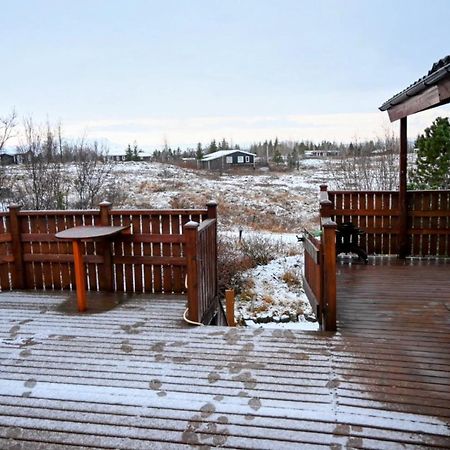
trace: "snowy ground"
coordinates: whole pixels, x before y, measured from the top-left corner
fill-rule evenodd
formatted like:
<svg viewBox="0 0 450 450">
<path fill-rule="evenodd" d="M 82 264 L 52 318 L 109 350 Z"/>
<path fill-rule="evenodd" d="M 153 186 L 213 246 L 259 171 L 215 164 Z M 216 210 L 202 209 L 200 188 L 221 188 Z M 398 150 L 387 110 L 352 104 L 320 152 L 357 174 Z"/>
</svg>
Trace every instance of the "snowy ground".
<svg viewBox="0 0 450 450">
<path fill-rule="evenodd" d="M 263 266 L 258 266 L 245 273 L 246 281 L 244 289 L 237 297 L 235 308 L 235 316 L 238 323 L 249 326 L 282 327 L 310 329 L 317 329 L 317 322 L 315 322 L 312 310 L 302 286 L 301 279 L 303 264 L 303 256 L 299 254 L 294 256 L 280 257 Z"/>
</svg>

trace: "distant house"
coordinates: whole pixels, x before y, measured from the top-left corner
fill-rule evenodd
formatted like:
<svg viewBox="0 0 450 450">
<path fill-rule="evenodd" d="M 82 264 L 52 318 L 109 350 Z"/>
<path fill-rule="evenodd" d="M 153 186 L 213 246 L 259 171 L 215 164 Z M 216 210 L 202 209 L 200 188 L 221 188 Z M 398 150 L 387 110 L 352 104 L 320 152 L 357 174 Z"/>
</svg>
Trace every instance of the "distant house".
<svg viewBox="0 0 450 450">
<path fill-rule="evenodd" d="M 24 152 L 18 152 L 14 150 L 10 149 L 4 149 L 0 154 L 0 165 L 22 164 L 29 161 L 31 158 L 32 153 L 31 150 Z"/>
<path fill-rule="evenodd" d="M 16 163 L 15 159 L 15 155 L 10 154 L 5 152 L 1 152 L 3 153 L 0 153 L 0 164 L 3 165 L 7 165 L 14 164 Z"/>
<path fill-rule="evenodd" d="M 202 168 L 212 170 L 226 170 L 233 167 L 254 167 L 256 155 L 252 153 L 241 150 L 219 150 L 221 151 L 214 152 L 207 155 L 198 161 L 199 167 Z"/>
<path fill-rule="evenodd" d="M 322 150 L 306 151 L 305 153 L 305 157 L 308 158 L 320 158 L 338 156 L 339 154 L 339 150 L 335 149 L 331 149 L 329 150 Z"/>
</svg>

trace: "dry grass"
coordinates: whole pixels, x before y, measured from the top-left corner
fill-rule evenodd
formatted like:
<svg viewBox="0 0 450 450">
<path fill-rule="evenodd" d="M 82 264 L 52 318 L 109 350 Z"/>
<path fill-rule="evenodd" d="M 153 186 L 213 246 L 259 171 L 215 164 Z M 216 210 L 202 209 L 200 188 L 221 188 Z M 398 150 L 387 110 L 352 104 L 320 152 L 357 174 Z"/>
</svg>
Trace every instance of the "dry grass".
<svg viewBox="0 0 450 450">
<path fill-rule="evenodd" d="M 291 269 L 289 269 L 284 272 L 281 277 L 282 281 L 286 283 L 290 288 L 295 287 L 302 286 L 302 283 L 300 275 L 298 272 Z"/>
</svg>

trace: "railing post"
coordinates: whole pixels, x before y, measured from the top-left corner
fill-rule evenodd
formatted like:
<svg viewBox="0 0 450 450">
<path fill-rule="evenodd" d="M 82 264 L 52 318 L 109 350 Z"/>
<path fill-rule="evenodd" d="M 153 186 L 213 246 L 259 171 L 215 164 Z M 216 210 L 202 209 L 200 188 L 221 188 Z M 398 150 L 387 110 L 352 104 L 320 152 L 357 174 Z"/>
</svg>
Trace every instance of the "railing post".
<svg viewBox="0 0 450 450">
<path fill-rule="evenodd" d="M 20 210 L 20 205 L 9 205 L 9 224 L 11 236 L 11 243 L 13 258 L 14 258 L 12 276 L 12 289 L 22 289 L 26 288 L 26 283 L 24 269 L 23 254 L 23 250 L 21 238 L 21 234 L 20 219 L 18 214 Z"/>
<path fill-rule="evenodd" d="M 217 202 L 213 201 L 209 201 L 206 206 L 207 206 L 207 213 L 208 219 L 217 219 Z"/>
<path fill-rule="evenodd" d="M 235 294 L 233 289 L 228 289 L 225 291 L 226 305 L 226 314 L 227 322 L 228 326 L 232 327 L 236 326 L 234 312 L 235 298 Z"/>
<path fill-rule="evenodd" d="M 101 267 L 101 275 L 99 278 L 99 286 L 100 290 L 110 291 L 114 291 L 114 284 L 113 282 L 114 278 L 112 254 L 112 244 L 110 240 L 104 239 L 96 244 L 100 250 L 103 257 L 103 263 Z M 110 213 L 112 205 L 110 202 L 104 201 L 99 204 L 100 212 L 100 224 L 103 226 L 110 226 Z"/>
<path fill-rule="evenodd" d="M 218 288 L 217 255 L 217 202 L 212 200 L 207 203 L 207 211 L 208 219 L 213 219 L 216 221 L 214 225 L 214 245 L 212 250 L 213 254 L 212 256 L 215 265 L 214 276 L 214 296 L 218 296 Z"/>
<path fill-rule="evenodd" d="M 322 303 L 324 316 L 322 319 L 322 326 L 325 331 L 336 331 L 336 232 L 337 224 L 329 219 L 330 218 L 323 220 L 322 227 L 323 231 L 322 236 L 322 244 L 323 254 L 322 258 L 323 270 L 323 292 L 322 290 L 323 299 Z"/>
<path fill-rule="evenodd" d="M 195 322 L 200 322 L 198 301 L 199 303 L 198 280 L 198 264 L 197 260 L 198 242 L 198 231 L 199 223 L 191 221 L 184 225 L 185 245 L 185 253 L 187 265 L 186 269 L 187 279 L 187 290 L 188 312 L 188 319 Z"/>
</svg>

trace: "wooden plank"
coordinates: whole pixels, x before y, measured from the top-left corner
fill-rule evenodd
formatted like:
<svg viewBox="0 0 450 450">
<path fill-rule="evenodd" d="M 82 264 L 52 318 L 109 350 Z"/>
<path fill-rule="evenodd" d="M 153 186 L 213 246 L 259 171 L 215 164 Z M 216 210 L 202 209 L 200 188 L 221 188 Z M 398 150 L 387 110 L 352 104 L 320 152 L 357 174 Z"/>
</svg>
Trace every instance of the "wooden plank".
<svg viewBox="0 0 450 450">
<path fill-rule="evenodd" d="M 62 249 L 62 255 L 72 255 L 72 260 L 68 262 L 68 275 L 66 271 L 63 272 L 65 286 L 69 289 L 69 285 L 67 283 L 69 280 L 70 288 L 74 289 L 75 283 L 75 274 L 73 268 L 73 256 L 72 243 L 70 242 L 65 243 L 63 240 L 60 244 L 60 248 Z M 75 218 L 73 214 L 68 214 L 64 216 L 64 229 L 71 228 L 75 226 Z"/>
<path fill-rule="evenodd" d="M 61 289 L 62 282 L 61 279 L 61 268 L 59 262 L 51 262 L 50 266 L 51 268 L 51 273 L 52 285 L 53 289 Z M 58 230 L 56 221 L 58 217 L 50 214 L 49 214 L 46 216 L 47 224 L 47 234 L 53 236 Z M 60 254 L 58 242 L 48 242 L 48 251 L 50 255 L 58 255 Z"/>
<path fill-rule="evenodd" d="M 125 288 L 126 292 L 134 292 L 134 273 L 133 275 L 134 264 L 132 256 L 132 251 L 133 244 L 129 241 L 122 240 L 123 255 L 124 255 L 126 261 L 128 257 L 130 262 L 129 264 L 124 263 L 124 268 Z M 132 220 L 131 218 L 132 216 L 128 214 L 123 214 L 121 217 L 121 221 L 123 226 L 130 226 Z"/>
<path fill-rule="evenodd" d="M 171 293 L 172 291 L 173 282 L 172 267 L 169 265 L 163 265 L 163 291 L 166 293 Z M 162 216 L 161 231 L 162 234 L 171 234 L 171 216 Z M 171 243 L 162 243 L 162 255 L 167 257 L 171 257 L 172 253 Z"/>
<path fill-rule="evenodd" d="M 85 258 L 87 273 L 86 272 L 87 287 L 89 291 L 97 291 L 98 289 L 97 264 L 92 263 Z M 88 240 L 89 241 L 84 242 L 85 254 L 90 256 L 92 255 L 96 255 L 96 242 Z M 89 214 L 85 214 L 83 218 L 85 226 L 93 227 L 95 224 L 95 217 L 98 217 L 98 211 L 96 215 Z"/>
<path fill-rule="evenodd" d="M 41 262 L 31 263 L 34 281 L 34 288 L 38 289 L 42 289 L 44 284 L 43 277 L 43 270 Z M 45 233 L 45 232 L 42 226 L 41 216 L 30 216 L 28 218 L 30 225 L 30 232 L 35 233 Z M 35 254 L 42 254 L 41 243 L 37 242 L 30 242 L 30 253 Z M 24 259 L 25 261 L 26 254 L 24 250 Z"/>
<path fill-rule="evenodd" d="M 375 195 L 374 201 L 375 203 L 375 209 L 374 213 L 375 215 L 373 221 L 375 229 L 379 229 L 383 227 L 383 217 L 378 215 L 379 211 L 384 210 L 384 201 L 383 192 Z M 383 238 L 383 234 L 374 234 L 374 248 L 373 252 L 376 254 L 388 254 L 388 248 L 384 246 Z"/>
<path fill-rule="evenodd" d="M 307 237 L 305 237 L 305 239 L 303 243 L 305 252 L 311 257 L 314 264 L 319 264 L 320 262 L 320 249 L 316 247 L 316 245 Z"/>
<path fill-rule="evenodd" d="M 6 232 L 4 230 L 4 222 L 2 217 L 0 220 L 1 223 L 0 228 L 1 226 L 0 243 L 10 243 L 12 239 L 11 234 L 12 233 Z"/>
<path fill-rule="evenodd" d="M 69 289 L 71 284 L 70 265 L 68 262 L 63 262 L 59 261 L 60 279 L 60 289 Z M 54 215 L 55 223 L 55 232 L 59 232 L 65 230 L 67 226 L 67 216 Z M 59 241 L 57 244 L 57 253 L 60 255 L 65 255 L 70 254 L 71 250 L 69 242 Z"/>
<path fill-rule="evenodd" d="M 159 265 L 153 265 L 153 288 L 155 293 L 162 292 L 163 287 L 162 280 L 162 267 Z M 161 221 L 160 217 L 163 217 L 159 215 L 151 215 L 151 222 L 152 234 L 157 235 L 162 233 L 161 228 Z M 152 244 L 152 255 L 156 257 L 161 256 L 161 244 L 156 242 Z"/>
<path fill-rule="evenodd" d="M 121 263 L 114 263 L 115 273 L 115 290 L 120 292 L 124 292 L 125 290 L 124 269 L 124 265 Z M 118 240 L 113 242 L 113 262 L 117 258 L 123 257 L 124 254 L 123 249 L 123 245 L 122 241 Z M 117 226 L 122 226 L 122 217 L 116 214 L 112 214 L 112 225 Z"/>
<path fill-rule="evenodd" d="M 8 231 L 7 227 L 6 216 L 0 216 L 0 259 L 1 263 L 0 268 L 0 291 L 6 291 L 11 289 L 10 279 L 9 274 L 12 269 L 7 263 L 14 261 L 9 242 L 11 241 L 11 235 Z"/>
<path fill-rule="evenodd" d="M 153 293 L 153 270 L 152 266 L 144 265 L 144 291 L 147 293 Z M 147 213 L 142 216 L 142 237 L 146 236 L 151 233 L 151 218 Z M 143 241 L 142 245 L 143 249 L 143 256 L 147 257 L 152 255 L 152 246 L 149 242 L 151 241 Z"/>
<path fill-rule="evenodd" d="M 141 224 L 142 216 L 139 214 L 133 214 L 131 217 L 132 231 L 133 241 L 132 250 L 133 258 L 139 257 L 143 256 L 142 245 L 136 238 L 139 236 L 142 236 L 142 231 Z M 143 292 L 143 265 L 134 260 L 133 266 L 134 272 L 134 280 L 135 292 Z"/>
<path fill-rule="evenodd" d="M 173 280 L 173 284 L 172 288 L 174 293 L 182 293 L 184 289 L 184 281 L 182 273 L 182 266 L 172 266 Z M 171 217 L 171 228 L 173 237 L 178 237 L 182 235 L 181 220 L 181 216 L 178 214 L 173 214 Z M 181 242 L 179 243 L 172 243 L 172 256 L 177 258 L 181 256 L 182 253 Z"/>
<path fill-rule="evenodd" d="M 390 199 L 391 216 L 389 216 L 389 220 L 387 225 L 390 227 L 391 231 L 389 232 L 390 246 L 390 250 L 389 254 L 398 254 L 399 249 L 398 246 L 398 239 L 399 213 L 398 209 L 399 205 L 399 197 L 398 193 L 389 193 Z M 409 205 L 409 199 L 408 202 Z"/>
<path fill-rule="evenodd" d="M 357 211 L 351 209 L 340 209 L 334 208 L 330 210 L 333 217 L 334 215 L 345 216 L 349 216 L 353 215 L 357 212 L 357 216 L 363 218 L 366 216 L 369 217 L 373 217 L 375 211 L 372 209 L 363 208 Z M 399 213 L 398 209 L 394 209 L 393 211 L 389 210 L 381 210 L 377 211 L 377 216 L 384 217 L 389 217 L 394 214 L 395 215 Z M 365 202 L 362 196 L 360 198 L 360 202 Z M 390 194 L 380 193 L 378 194 L 388 195 Z M 369 196 L 373 196 L 375 194 L 369 194 Z"/>
<path fill-rule="evenodd" d="M 450 98 L 450 79 L 445 80 L 438 83 L 438 89 L 440 102 L 448 102 Z"/>
<path fill-rule="evenodd" d="M 35 253 L 33 254 L 28 254 L 24 255 L 24 262 L 42 263 L 46 264 L 73 263 L 73 254 L 53 254 L 43 253 L 41 254 Z M 90 264 L 101 264 L 103 261 L 103 257 L 99 255 L 84 255 L 84 259 L 85 263 Z"/>
<path fill-rule="evenodd" d="M 419 94 L 412 97 L 398 105 L 392 107 L 388 110 L 388 114 L 391 122 L 393 122 L 402 118 L 405 118 L 410 115 L 438 105 L 440 104 L 439 90 L 438 86 L 433 86 Z"/>
<path fill-rule="evenodd" d="M 438 236 L 433 233 L 429 233 L 430 244 L 429 251 L 429 255 L 438 255 Z M 440 194 L 430 194 L 430 202 L 429 207 L 430 211 L 439 212 L 439 200 Z M 439 220 L 436 216 L 428 218 L 429 228 L 435 230 L 439 229 Z"/>
</svg>

